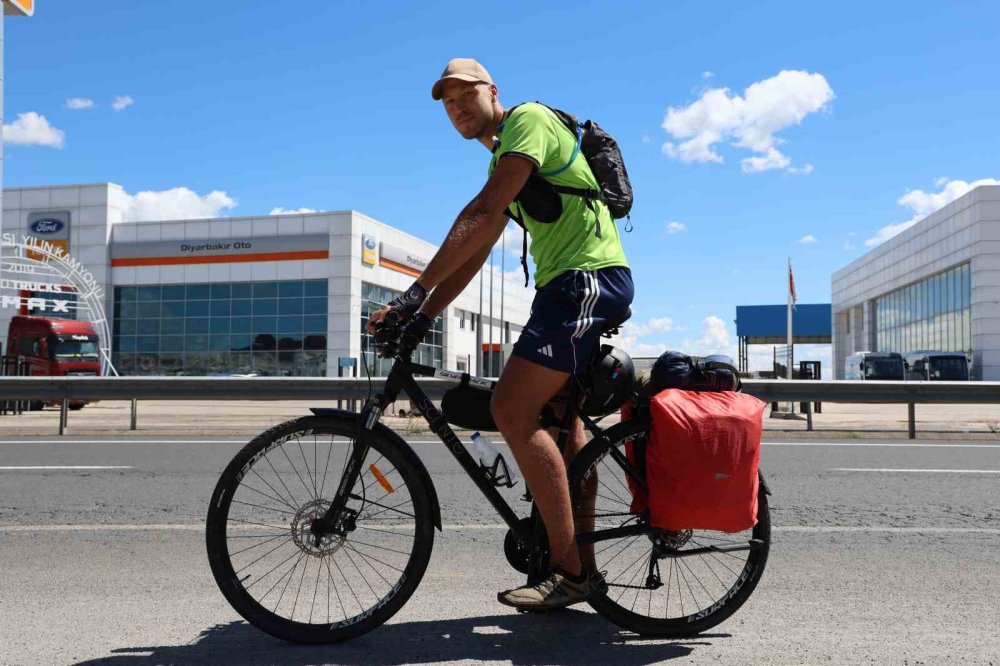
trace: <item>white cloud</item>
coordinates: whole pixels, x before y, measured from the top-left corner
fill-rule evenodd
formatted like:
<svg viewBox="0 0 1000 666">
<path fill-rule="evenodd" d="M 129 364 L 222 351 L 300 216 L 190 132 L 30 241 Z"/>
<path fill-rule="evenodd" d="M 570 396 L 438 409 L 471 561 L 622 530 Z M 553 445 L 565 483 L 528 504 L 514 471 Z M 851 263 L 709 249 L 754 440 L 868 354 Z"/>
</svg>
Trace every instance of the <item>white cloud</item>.
<svg viewBox="0 0 1000 666">
<path fill-rule="evenodd" d="M 725 354 L 735 358 L 737 351 L 735 345 L 731 343 L 728 328 L 726 322 L 718 316 L 711 315 L 705 318 L 702 323 L 702 333 L 700 338 L 683 340 L 680 351 L 692 355 L 702 356 L 712 354 Z"/>
<path fill-rule="evenodd" d="M 680 330 L 669 317 L 654 317 L 643 323 L 627 322 L 621 326 L 619 335 L 612 337 L 611 344 L 626 351 L 629 355 L 635 358 L 645 358 L 658 356 L 671 347 L 662 342 L 640 341 L 640 338 Z"/>
<path fill-rule="evenodd" d="M 794 175 L 809 175 L 814 169 L 813 164 L 806 164 L 805 166 L 800 168 L 796 167 L 791 167 L 787 169 L 787 172 Z"/>
<path fill-rule="evenodd" d="M 127 107 L 132 105 L 135 103 L 133 98 L 130 96 L 124 95 L 126 96 L 116 96 L 114 101 L 112 105 L 115 111 L 120 111 Z"/>
<path fill-rule="evenodd" d="M 715 74 L 713 72 L 709 71 L 704 71 L 702 75 L 703 79 L 709 79 L 714 78 Z"/>
<path fill-rule="evenodd" d="M 641 141 L 643 144 L 647 144 L 651 143 L 652 140 L 649 134 L 644 132 L 641 136 Z"/>
<path fill-rule="evenodd" d="M 286 215 L 299 214 L 314 213 L 318 210 L 309 208 L 287 209 L 276 207 L 271 209 L 268 215 Z"/>
<path fill-rule="evenodd" d="M 674 327 L 674 323 L 672 319 L 668 317 L 650 318 L 645 324 L 634 323 L 630 321 L 625 323 L 621 328 L 623 335 L 633 335 L 637 337 L 646 336 L 655 333 L 670 332 Z"/>
<path fill-rule="evenodd" d="M 3 125 L 3 142 L 13 145 L 35 145 L 59 148 L 64 147 L 65 133 L 51 125 L 45 117 L 35 112 L 20 113 L 15 122 Z"/>
<path fill-rule="evenodd" d="M 150 221 L 195 219 L 217 217 L 221 211 L 235 208 L 238 202 L 221 191 L 213 191 L 207 195 L 201 196 L 186 187 L 178 187 L 169 190 L 159 191 L 142 191 L 133 196 L 126 194 L 125 221 Z"/>
<path fill-rule="evenodd" d="M 666 230 L 667 234 L 671 235 L 680 233 L 686 230 L 686 226 L 682 223 L 674 221 L 672 221 L 667 224 Z"/>
<path fill-rule="evenodd" d="M 70 109 L 76 110 L 85 109 L 90 109 L 95 107 L 95 104 L 93 100 L 86 98 L 71 98 L 66 100 L 66 106 Z"/>
<path fill-rule="evenodd" d="M 911 209 L 914 213 L 913 217 L 904 222 L 888 225 L 878 230 L 875 235 L 865 241 L 865 245 L 869 247 L 878 245 L 911 227 L 928 215 L 943 207 L 981 185 L 1000 185 L 1000 180 L 992 178 L 985 178 L 970 183 L 962 180 L 953 180 L 945 182 L 940 179 L 936 180 L 936 185 L 942 188 L 940 192 L 926 192 L 922 190 L 912 190 L 897 200 L 898 204 Z"/>
<path fill-rule="evenodd" d="M 710 88 L 704 91 L 699 99 L 684 107 L 669 107 L 661 127 L 676 141 L 664 143 L 662 149 L 665 154 L 683 162 L 724 162 L 723 156 L 713 147 L 720 142 L 729 142 L 735 147 L 747 149 L 762 156 L 747 158 L 741 161 L 742 170 L 747 173 L 789 168 L 791 161 L 775 147 L 783 141 L 776 134 L 790 126 L 800 124 L 807 115 L 826 109 L 835 96 L 823 74 L 783 69 L 778 75 L 749 85 L 742 96 L 731 94 L 729 88 Z M 800 168 L 796 173 L 809 173 L 811 166 Z"/>
<path fill-rule="evenodd" d="M 790 159 L 772 147 L 767 150 L 764 157 L 754 157 L 746 158 L 741 160 L 741 168 L 744 173 L 756 173 L 776 169 L 784 169 L 790 165 Z"/>
<path fill-rule="evenodd" d="M 819 240 L 815 237 L 811 235 L 806 235 L 799 239 L 799 244 L 818 244 Z"/>
</svg>

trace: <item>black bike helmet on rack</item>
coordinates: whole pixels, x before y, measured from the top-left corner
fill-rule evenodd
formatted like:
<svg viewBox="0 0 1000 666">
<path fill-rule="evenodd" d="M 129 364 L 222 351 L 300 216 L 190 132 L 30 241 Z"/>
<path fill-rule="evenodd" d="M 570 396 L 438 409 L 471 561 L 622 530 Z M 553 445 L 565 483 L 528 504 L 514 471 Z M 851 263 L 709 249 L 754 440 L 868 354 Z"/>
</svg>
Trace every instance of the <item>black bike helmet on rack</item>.
<svg viewBox="0 0 1000 666">
<path fill-rule="evenodd" d="M 581 412 L 588 416 L 604 416 L 619 409 L 630 396 L 633 389 L 635 378 L 634 366 L 631 358 L 627 353 L 610 345 L 602 345 L 588 369 L 577 377 L 586 391 Z"/>
</svg>

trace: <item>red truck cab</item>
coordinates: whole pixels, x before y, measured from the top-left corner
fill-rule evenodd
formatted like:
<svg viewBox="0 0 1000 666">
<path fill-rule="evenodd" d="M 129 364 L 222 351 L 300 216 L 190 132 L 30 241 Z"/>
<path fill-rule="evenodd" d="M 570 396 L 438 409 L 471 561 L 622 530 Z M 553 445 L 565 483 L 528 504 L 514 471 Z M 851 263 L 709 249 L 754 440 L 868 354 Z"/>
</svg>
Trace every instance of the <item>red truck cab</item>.
<svg viewBox="0 0 1000 666">
<path fill-rule="evenodd" d="M 27 365 L 27 374 L 31 376 L 99 376 L 101 364 L 98 336 L 90 322 L 50 317 L 19 315 L 12 317 L 8 331 L 6 353 L 9 360 L 21 358 Z M 68 403 L 71 409 L 81 409 L 87 402 L 72 402 Z M 41 408 L 42 402 L 32 403 L 32 409 Z"/>
</svg>

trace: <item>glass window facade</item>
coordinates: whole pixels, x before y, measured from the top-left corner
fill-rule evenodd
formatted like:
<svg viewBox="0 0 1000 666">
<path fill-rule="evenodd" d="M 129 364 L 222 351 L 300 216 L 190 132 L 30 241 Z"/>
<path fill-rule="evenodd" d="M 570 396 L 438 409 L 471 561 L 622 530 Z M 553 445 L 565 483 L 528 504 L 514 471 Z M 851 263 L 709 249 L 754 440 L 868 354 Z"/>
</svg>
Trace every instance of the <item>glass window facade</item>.
<svg viewBox="0 0 1000 666">
<path fill-rule="evenodd" d="M 364 359 L 372 376 L 387 377 L 393 360 L 378 358 L 375 353 L 375 339 L 364 330 L 370 314 L 383 307 L 402 293 L 368 283 L 362 283 L 361 304 L 361 348 Z M 413 362 L 443 369 L 443 317 L 437 317 L 424 342 L 418 346 L 413 356 Z M 363 368 L 359 368 L 359 376 L 365 376 Z"/>
<path fill-rule="evenodd" d="M 930 350 L 971 353 L 971 298 L 970 265 L 966 263 L 889 293 L 875 300 L 877 351 L 904 352 Z"/>
<path fill-rule="evenodd" d="M 171 285 L 115 286 L 112 356 L 115 367 L 121 375 L 199 375 L 256 374 L 262 376 L 322 376 L 326 375 L 328 293 L 326 280 Z"/>
</svg>

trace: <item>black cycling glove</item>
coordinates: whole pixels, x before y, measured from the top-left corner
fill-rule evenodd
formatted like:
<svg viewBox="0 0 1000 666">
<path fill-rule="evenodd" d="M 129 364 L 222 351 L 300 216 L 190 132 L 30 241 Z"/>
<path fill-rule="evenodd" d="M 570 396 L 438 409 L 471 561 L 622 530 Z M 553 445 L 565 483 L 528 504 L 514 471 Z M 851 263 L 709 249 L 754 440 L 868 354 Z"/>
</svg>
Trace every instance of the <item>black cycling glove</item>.
<svg viewBox="0 0 1000 666">
<path fill-rule="evenodd" d="M 427 290 L 416 282 L 402 294 L 388 304 L 389 310 L 398 314 L 398 322 L 404 322 L 412 317 L 416 313 L 427 298 Z"/>
<path fill-rule="evenodd" d="M 424 338 L 433 325 L 433 321 L 425 312 L 419 311 L 402 326 L 402 341 L 404 345 L 411 348 L 415 348 Z"/>
</svg>

